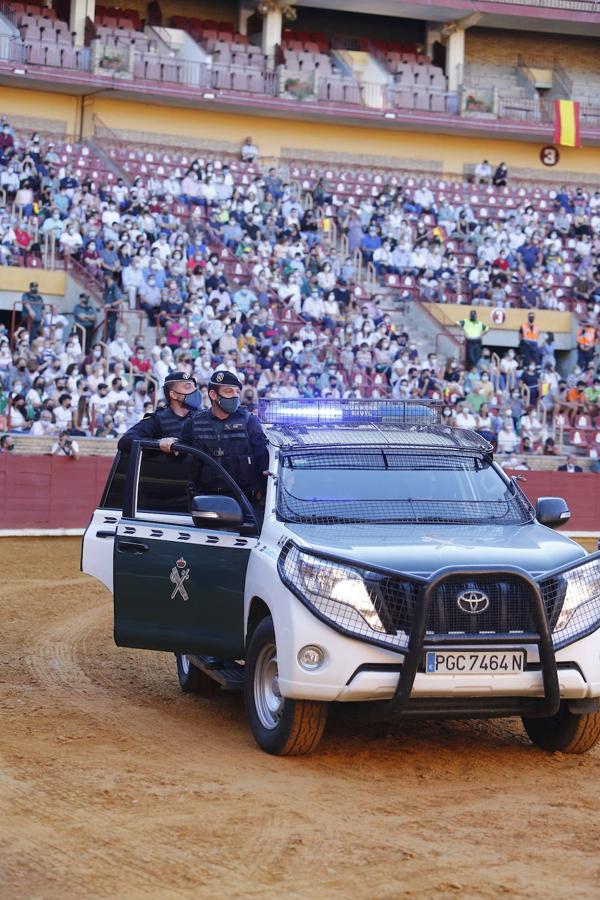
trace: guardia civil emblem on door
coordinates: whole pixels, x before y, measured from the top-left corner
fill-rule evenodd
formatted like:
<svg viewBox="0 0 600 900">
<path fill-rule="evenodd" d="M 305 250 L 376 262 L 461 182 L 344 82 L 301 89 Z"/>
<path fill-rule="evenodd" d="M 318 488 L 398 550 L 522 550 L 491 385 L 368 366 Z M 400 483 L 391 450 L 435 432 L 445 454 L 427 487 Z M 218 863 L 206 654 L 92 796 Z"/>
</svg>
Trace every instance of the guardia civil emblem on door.
<svg viewBox="0 0 600 900">
<path fill-rule="evenodd" d="M 186 560 L 180 557 L 172 569 L 170 575 L 170 580 L 175 586 L 171 596 L 172 601 L 177 595 L 179 593 L 184 601 L 188 600 L 189 596 L 183 583 L 189 579 L 189 568 L 186 568 Z"/>
</svg>

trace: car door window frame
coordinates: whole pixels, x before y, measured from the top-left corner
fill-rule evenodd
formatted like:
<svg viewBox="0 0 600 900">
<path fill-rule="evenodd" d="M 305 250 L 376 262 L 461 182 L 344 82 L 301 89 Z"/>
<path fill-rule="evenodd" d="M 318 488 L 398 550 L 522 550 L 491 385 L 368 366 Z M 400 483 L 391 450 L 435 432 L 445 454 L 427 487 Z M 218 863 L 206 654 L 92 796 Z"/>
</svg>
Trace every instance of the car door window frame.
<svg viewBox="0 0 600 900">
<path fill-rule="evenodd" d="M 181 513 L 144 512 L 137 509 L 141 464 L 143 451 L 160 451 L 159 441 L 141 440 L 132 443 L 123 499 L 123 514 L 125 518 L 136 519 L 144 519 L 148 521 L 162 521 L 180 524 L 176 521 L 184 518 L 187 526 L 195 527 L 191 515 L 187 518 Z M 245 518 L 251 522 L 255 529 L 256 537 L 261 532 L 252 506 L 242 490 L 228 472 L 208 454 L 201 450 L 182 444 L 176 443 L 172 449 L 192 456 L 213 469 L 220 479 L 225 481 L 231 489 L 232 494 L 241 506 Z"/>
<path fill-rule="evenodd" d="M 114 459 L 107 479 L 103 491 L 100 501 L 97 508 L 101 509 L 122 511 L 124 498 L 129 470 L 126 459 L 122 453 L 118 449 Z M 114 487 L 114 481 L 116 477 L 123 477 L 123 482 L 121 496 L 121 502 L 119 506 L 109 505 L 108 502 Z M 118 471 L 122 464 L 123 471 Z"/>
</svg>

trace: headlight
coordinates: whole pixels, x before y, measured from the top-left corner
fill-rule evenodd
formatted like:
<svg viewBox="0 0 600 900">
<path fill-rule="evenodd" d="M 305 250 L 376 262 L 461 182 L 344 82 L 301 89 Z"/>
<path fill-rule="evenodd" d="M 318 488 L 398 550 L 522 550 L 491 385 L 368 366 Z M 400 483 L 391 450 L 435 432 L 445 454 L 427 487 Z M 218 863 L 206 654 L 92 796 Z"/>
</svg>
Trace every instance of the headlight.
<svg viewBox="0 0 600 900">
<path fill-rule="evenodd" d="M 377 576 L 343 564 L 318 558 L 289 544 L 282 551 L 278 566 L 280 576 L 285 584 L 310 607 L 345 632 L 364 639 L 370 639 L 401 649 L 407 647 L 408 637 L 406 632 L 397 630 L 392 625 L 379 589 Z"/>
<path fill-rule="evenodd" d="M 545 582 L 541 582 L 542 591 L 550 621 L 556 621 L 552 629 L 554 646 L 559 647 L 573 642 L 600 627 L 600 557 L 585 561 Z"/>
</svg>

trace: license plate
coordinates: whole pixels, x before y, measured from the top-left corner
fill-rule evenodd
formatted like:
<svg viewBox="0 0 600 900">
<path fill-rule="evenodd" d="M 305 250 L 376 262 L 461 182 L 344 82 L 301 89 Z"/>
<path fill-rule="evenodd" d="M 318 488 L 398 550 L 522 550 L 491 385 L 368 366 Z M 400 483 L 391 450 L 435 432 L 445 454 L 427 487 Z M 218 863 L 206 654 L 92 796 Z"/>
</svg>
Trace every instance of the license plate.
<svg viewBox="0 0 600 900">
<path fill-rule="evenodd" d="M 425 660 L 425 671 L 429 674 L 450 674 L 454 675 L 471 674 L 493 675 L 522 673 L 525 669 L 526 655 L 524 650 L 478 651 L 444 650 L 426 651 Z"/>
</svg>

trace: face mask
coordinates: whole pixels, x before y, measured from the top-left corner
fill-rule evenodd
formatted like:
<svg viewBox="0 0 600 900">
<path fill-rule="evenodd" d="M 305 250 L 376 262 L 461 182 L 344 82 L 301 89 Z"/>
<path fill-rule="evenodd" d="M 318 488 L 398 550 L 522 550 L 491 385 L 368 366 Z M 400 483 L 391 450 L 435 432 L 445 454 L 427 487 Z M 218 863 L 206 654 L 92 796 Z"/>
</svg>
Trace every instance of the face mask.
<svg viewBox="0 0 600 900">
<path fill-rule="evenodd" d="M 239 407 L 240 403 L 240 398 L 236 396 L 227 398 L 219 396 L 217 402 L 221 409 L 225 412 L 231 415 L 237 411 Z"/>
<path fill-rule="evenodd" d="M 184 396 L 183 404 L 190 409 L 196 411 L 200 410 L 202 407 L 202 399 L 200 391 L 197 388 L 196 390 Z"/>
</svg>

